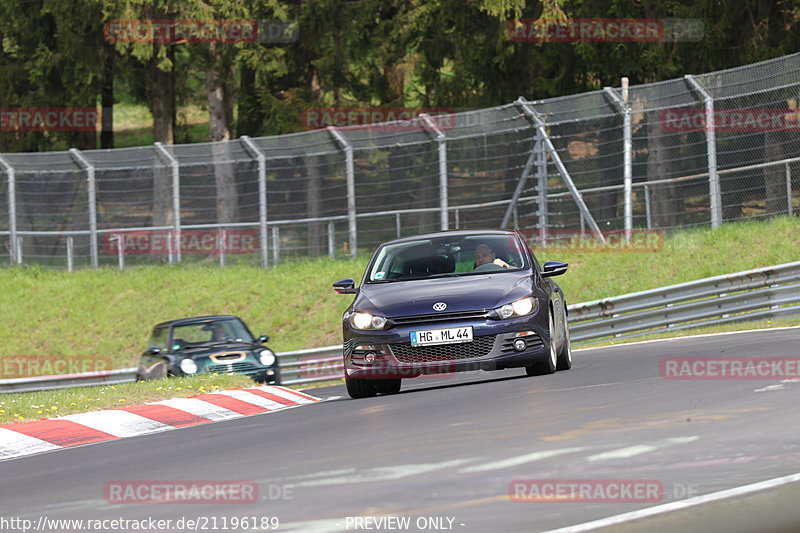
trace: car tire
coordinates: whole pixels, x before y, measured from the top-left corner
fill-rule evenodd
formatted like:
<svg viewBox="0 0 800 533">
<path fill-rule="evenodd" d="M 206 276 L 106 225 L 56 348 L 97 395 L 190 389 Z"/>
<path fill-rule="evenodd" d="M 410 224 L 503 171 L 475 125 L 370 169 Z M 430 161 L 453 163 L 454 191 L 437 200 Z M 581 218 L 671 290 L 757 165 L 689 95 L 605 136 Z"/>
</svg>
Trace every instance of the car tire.
<svg viewBox="0 0 800 533">
<path fill-rule="evenodd" d="M 371 397 L 376 396 L 377 391 L 372 381 L 367 379 L 355 379 L 345 376 L 346 387 L 348 393 L 351 398 L 356 399 Z"/>
<path fill-rule="evenodd" d="M 557 366 L 557 370 L 569 370 L 572 366 L 571 342 L 570 339 L 567 317 L 565 308 L 564 307 L 563 315 L 564 341 L 558 352 Z"/>
<path fill-rule="evenodd" d="M 400 392 L 402 381 L 399 377 L 394 379 L 384 379 L 376 380 L 372 382 L 374 387 L 378 393 L 385 394 L 396 394 Z"/>
<path fill-rule="evenodd" d="M 549 328 L 550 334 L 549 353 L 547 359 L 544 361 L 534 363 L 525 367 L 527 376 L 535 376 L 551 374 L 556 371 L 558 360 L 558 354 L 557 349 L 553 340 L 553 332 L 555 328 L 554 320 L 551 312 L 549 315 Z"/>
</svg>

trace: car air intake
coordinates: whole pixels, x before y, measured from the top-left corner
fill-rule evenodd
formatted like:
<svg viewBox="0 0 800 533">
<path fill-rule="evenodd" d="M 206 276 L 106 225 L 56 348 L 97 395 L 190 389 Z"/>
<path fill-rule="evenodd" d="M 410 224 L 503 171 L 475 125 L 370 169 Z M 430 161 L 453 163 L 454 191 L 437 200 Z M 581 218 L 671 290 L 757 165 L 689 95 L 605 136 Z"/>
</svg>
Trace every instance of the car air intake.
<svg viewBox="0 0 800 533">
<path fill-rule="evenodd" d="M 475 337 L 471 343 L 464 343 L 417 347 L 411 346 L 410 343 L 394 344 L 389 345 L 395 357 L 402 363 L 421 363 L 473 359 L 487 356 L 491 352 L 495 339 L 495 335 Z"/>
</svg>

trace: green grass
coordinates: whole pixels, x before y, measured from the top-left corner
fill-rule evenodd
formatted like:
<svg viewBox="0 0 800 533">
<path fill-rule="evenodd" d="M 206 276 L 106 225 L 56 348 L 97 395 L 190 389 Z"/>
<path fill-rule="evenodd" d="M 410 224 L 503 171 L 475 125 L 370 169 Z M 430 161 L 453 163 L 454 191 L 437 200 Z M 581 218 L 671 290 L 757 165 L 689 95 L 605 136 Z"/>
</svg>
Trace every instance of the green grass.
<svg viewBox="0 0 800 533">
<path fill-rule="evenodd" d="M 0 395 L 0 424 L 55 417 L 98 410 L 125 407 L 172 398 L 193 396 L 202 393 L 235 388 L 245 388 L 254 386 L 254 382 L 246 376 L 208 374 L 177 379 L 166 379 L 144 382 L 135 382 L 115 385 L 82 387 L 50 391 Z"/>
<path fill-rule="evenodd" d="M 151 327 L 159 321 L 204 314 L 235 314 L 246 320 L 254 334 L 270 334 L 270 345 L 276 352 L 341 343 L 341 313 L 353 298 L 333 293 L 330 283 L 344 277 L 360 278 L 367 261 L 366 255 L 356 259 L 321 259 L 282 264 L 267 270 L 246 266 L 152 266 L 132 267 L 122 272 L 109 268 L 79 270 L 71 274 L 64 271 L 23 267 L 0 269 L 0 319 L 6 333 L 0 346 L 0 358 L 29 357 L 110 357 L 115 367 L 133 366 L 146 341 Z M 564 289 L 571 304 L 706 277 L 797 260 L 800 256 L 800 219 L 782 218 L 771 221 L 731 224 L 714 231 L 702 229 L 682 232 L 667 239 L 664 249 L 657 253 L 591 253 L 539 254 L 541 260 L 560 259 L 570 263 L 569 273 L 556 279 Z"/>
</svg>

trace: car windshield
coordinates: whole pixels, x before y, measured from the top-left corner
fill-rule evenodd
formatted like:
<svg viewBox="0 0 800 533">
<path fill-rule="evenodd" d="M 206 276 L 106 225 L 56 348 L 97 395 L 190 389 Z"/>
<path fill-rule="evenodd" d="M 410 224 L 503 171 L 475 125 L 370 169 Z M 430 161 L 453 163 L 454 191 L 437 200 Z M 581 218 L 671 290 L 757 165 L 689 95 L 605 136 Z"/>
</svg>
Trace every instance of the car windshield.
<svg viewBox="0 0 800 533">
<path fill-rule="evenodd" d="M 383 246 L 379 251 L 367 275 L 367 283 L 376 283 L 438 277 L 459 276 L 513 271 L 527 267 L 526 256 L 514 235 L 471 235 L 467 236 L 417 240 Z"/>
<path fill-rule="evenodd" d="M 201 346 L 224 342 L 254 342 L 253 337 L 241 321 L 236 319 L 225 319 L 221 320 L 212 320 L 201 322 L 196 322 L 184 325 L 174 326 L 172 330 L 172 348 L 176 349 L 189 346 Z"/>
</svg>

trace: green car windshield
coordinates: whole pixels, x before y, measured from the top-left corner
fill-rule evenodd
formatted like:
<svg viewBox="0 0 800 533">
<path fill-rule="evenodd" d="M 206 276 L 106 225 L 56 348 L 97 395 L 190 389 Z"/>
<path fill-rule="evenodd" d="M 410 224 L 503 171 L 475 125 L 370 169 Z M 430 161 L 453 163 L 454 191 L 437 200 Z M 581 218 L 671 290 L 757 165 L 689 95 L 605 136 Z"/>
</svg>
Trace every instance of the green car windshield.
<svg viewBox="0 0 800 533">
<path fill-rule="evenodd" d="M 173 349 L 189 346 L 199 346 L 225 342 L 240 342 L 253 343 L 254 339 L 242 322 L 234 319 L 224 319 L 173 326 L 172 331 L 172 345 Z"/>
<path fill-rule="evenodd" d="M 381 248 L 368 273 L 366 282 L 375 283 L 441 277 L 446 277 L 505 272 L 527 268 L 526 252 L 520 247 L 518 239 L 512 235 L 473 235 L 464 237 L 416 240 L 388 245 Z"/>
</svg>

